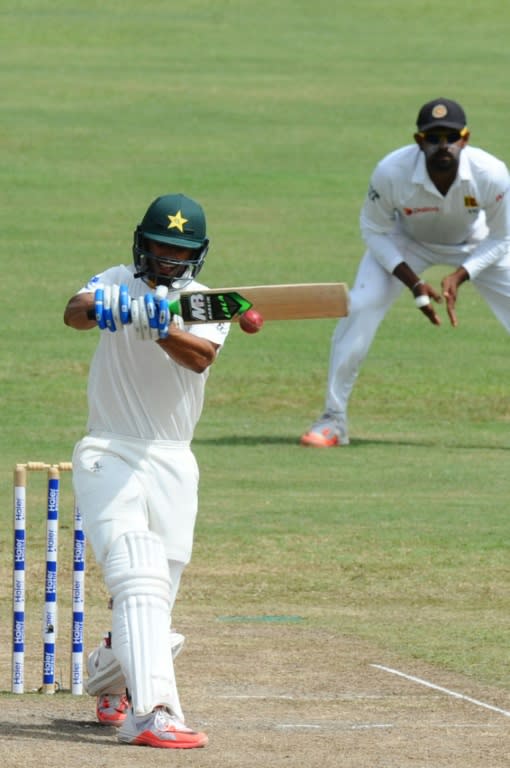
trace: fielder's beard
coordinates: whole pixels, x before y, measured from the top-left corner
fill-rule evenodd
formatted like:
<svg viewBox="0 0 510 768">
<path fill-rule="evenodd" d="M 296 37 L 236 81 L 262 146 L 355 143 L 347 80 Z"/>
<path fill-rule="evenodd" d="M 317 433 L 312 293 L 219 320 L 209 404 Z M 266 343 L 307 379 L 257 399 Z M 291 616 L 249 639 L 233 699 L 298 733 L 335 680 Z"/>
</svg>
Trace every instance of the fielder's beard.
<svg viewBox="0 0 510 768">
<path fill-rule="evenodd" d="M 428 158 L 428 166 L 433 170 L 439 172 L 451 172 L 457 169 L 458 165 L 458 162 L 454 156 L 447 151 L 441 151 L 435 153 Z"/>
</svg>

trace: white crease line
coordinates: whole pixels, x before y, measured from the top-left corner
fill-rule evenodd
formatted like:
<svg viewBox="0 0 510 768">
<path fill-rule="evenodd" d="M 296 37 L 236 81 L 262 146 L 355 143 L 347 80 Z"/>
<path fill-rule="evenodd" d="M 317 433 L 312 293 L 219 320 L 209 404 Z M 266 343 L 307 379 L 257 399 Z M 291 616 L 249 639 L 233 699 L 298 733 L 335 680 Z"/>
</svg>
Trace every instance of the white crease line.
<svg viewBox="0 0 510 768">
<path fill-rule="evenodd" d="M 298 696 L 291 694 L 274 694 L 268 693 L 266 694 L 221 694 L 215 697 L 219 699 L 234 700 L 288 700 L 300 702 L 335 702 L 368 700 L 370 699 L 379 700 L 385 697 L 379 694 L 355 694 L 351 693 L 347 694 L 325 695 L 302 695 Z"/>
<path fill-rule="evenodd" d="M 490 710 L 510 718 L 510 711 L 505 710 L 462 694 L 434 684 L 430 682 L 414 676 L 408 675 L 400 671 L 378 664 L 371 664 L 370 666 L 401 677 L 410 681 L 420 684 L 448 695 L 468 702 L 480 707 Z"/>
<path fill-rule="evenodd" d="M 231 695 L 220 695 L 215 698 L 222 699 L 247 700 L 255 699 L 253 700 L 264 700 L 268 699 L 277 700 L 295 700 L 295 697 L 292 695 L 278 695 L 262 694 L 258 695 L 254 694 L 233 694 Z"/>
<path fill-rule="evenodd" d="M 393 724 L 387 723 L 382 723 L 380 724 L 365 724 L 346 726 L 343 730 L 358 730 L 381 729 L 394 728 Z M 278 724 L 276 729 L 321 729 L 325 726 L 314 724 L 308 724 Z"/>
</svg>

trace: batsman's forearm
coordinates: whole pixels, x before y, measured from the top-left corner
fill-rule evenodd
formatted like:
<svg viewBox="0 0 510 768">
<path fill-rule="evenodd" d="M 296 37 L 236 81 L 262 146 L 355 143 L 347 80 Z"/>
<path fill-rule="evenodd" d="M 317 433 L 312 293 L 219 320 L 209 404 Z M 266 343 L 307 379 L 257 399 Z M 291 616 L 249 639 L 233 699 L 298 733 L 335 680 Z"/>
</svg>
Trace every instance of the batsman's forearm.
<svg viewBox="0 0 510 768">
<path fill-rule="evenodd" d="M 198 373 L 202 373 L 215 361 L 218 346 L 209 340 L 197 337 L 193 334 L 170 325 L 170 331 L 169 336 L 164 339 L 157 340 L 156 343 L 180 366 Z"/>
<path fill-rule="evenodd" d="M 94 294 L 90 293 L 81 293 L 74 296 L 70 299 L 64 311 L 64 323 L 70 327 L 79 330 L 88 330 L 94 328 L 96 324 L 94 305 Z"/>
</svg>

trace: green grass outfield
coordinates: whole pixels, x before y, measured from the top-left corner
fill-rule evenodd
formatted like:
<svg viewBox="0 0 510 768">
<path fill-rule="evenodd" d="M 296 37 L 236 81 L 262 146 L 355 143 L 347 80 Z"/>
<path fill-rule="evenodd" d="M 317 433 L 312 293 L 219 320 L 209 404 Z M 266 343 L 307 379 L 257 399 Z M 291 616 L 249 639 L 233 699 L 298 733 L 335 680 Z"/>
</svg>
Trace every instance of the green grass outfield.
<svg viewBox="0 0 510 768">
<path fill-rule="evenodd" d="M 383 154 L 411 140 L 420 104 L 441 94 L 459 99 L 466 109 L 473 142 L 510 162 L 507 28 L 510 9 L 497 0 L 482 4 L 432 0 L 420 4 L 366 0 L 355 3 L 252 0 L 124 1 L 5 0 L 0 8 L 2 206 L 1 399 L 1 646 L 9 645 L 12 467 L 19 460 L 66 461 L 85 427 L 87 370 L 96 333 L 79 334 L 62 326 L 62 311 L 67 298 L 94 272 L 130 258 L 132 232 L 150 201 L 161 192 L 182 191 L 200 200 L 207 209 L 212 246 L 202 276 L 209 285 L 352 280 L 362 251 L 357 218 L 372 168 Z M 263 333 L 249 337 L 235 328 L 210 377 L 207 402 L 194 442 L 202 473 L 201 506 L 194 559 L 182 586 L 181 612 L 207 604 L 221 615 L 298 615 L 310 625 L 344 633 L 510 690 L 508 647 L 510 429 L 508 337 L 469 285 L 461 289 L 458 329 L 430 327 L 404 295 L 382 325 L 351 402 L 351 447 L 323 452 L 300 449 L 298 439 L 322 407 L 333 320 L 266 324 Z M 8 688 L 9 668 L 0 670 L 0 688 Z M 34 525 L 34 536 L 42 534 L 42 514 Z"/>
</svg>

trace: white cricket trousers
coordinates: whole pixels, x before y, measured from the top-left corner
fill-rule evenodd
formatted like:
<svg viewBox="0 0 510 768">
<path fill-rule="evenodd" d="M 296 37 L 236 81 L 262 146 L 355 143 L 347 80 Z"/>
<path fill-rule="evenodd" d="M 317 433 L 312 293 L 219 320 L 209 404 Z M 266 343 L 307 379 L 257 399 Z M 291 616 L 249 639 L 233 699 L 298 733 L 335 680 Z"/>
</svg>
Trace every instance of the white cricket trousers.
<svg viewBox="0 0 510 768">
<path fill-rule="evenodd" d="M 351 314 L 338 322 L 332 337 L 326 398 L 326 411 L 338 414 L 346 421 L 348 402 L 362 364 L 368 352 L 380 324 L 404 287 L 401 281 L 385 270 L 368 250 L 361 261 L 351 293 Z M 510 333 L 510 252 L 497 262 L 484 270 L 471 281 L 506 330 Z M 421 245 L 397 235 L 395 239 L 401 249 L 402 257 L 418 275 L 431 266 L 441 264 L 451 267 L 451 272 L 462 264 L 466 257 L 466 251 L 448 255 L 435 253 Z M 410 311 L 416 310 L 410 296 Z M 419 318 L 424 322 L 428 322 L 427 318 Z"/>
<path fill-rule="evenodd" d="M 124 533 L 150 530 L 161 538 L 168 560 L 187 564 L 191 558 L 194 529 L 197 514 L 199 473 L 195 458 L 188 442 L 149 441 L 132 438 L 123 438 L 105 433 L 95 433 L 84 437 L 75 447 L 73 455 L 73 483 L 77 501 L 83 517 L 84 531 L 99 563 L 104 564 L 112 544 Z"/>
</svg>

